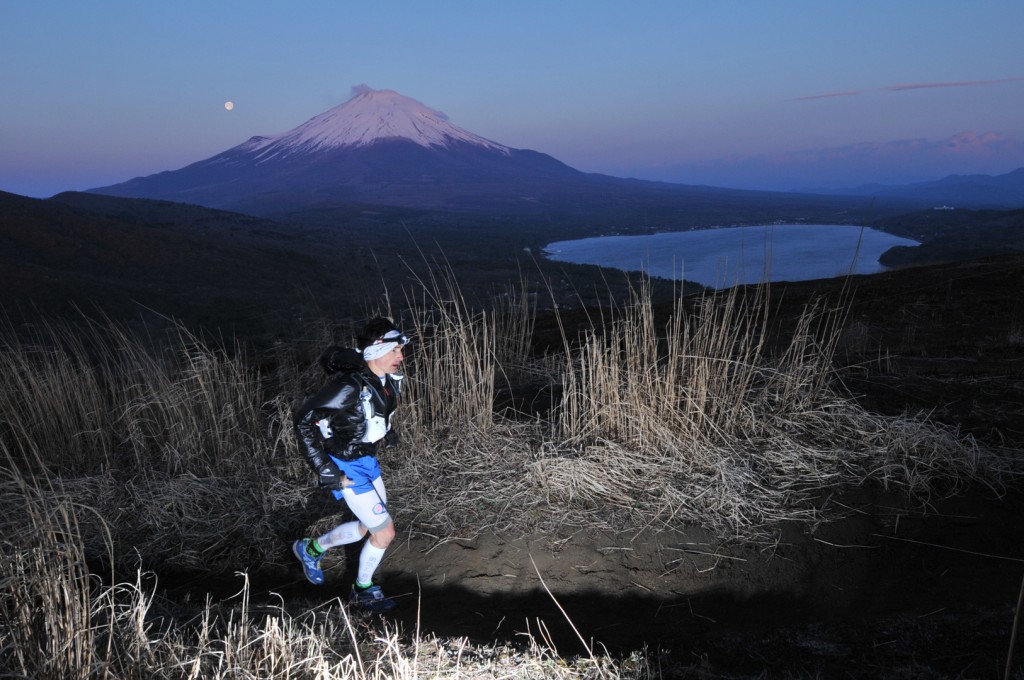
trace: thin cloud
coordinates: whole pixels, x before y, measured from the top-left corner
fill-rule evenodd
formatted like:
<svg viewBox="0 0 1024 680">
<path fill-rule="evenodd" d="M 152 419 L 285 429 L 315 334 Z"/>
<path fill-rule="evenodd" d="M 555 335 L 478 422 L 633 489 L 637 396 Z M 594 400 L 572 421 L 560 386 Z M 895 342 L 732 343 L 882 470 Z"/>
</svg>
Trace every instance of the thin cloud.
<svg viewBox="0 0 1024 680">
<path fill-rule="evenodd" d="M 1024 80 L 1024 76 L 992 80 L 964 81 L 941 83 L 910 84 L 889 86 L 880 89 L 888 91 L 896 91 L 920 89 L 935 88 L 966 87 L 987 85 L 1019 81 Z"/>
<path fill-rule="evenodd" d="M 375 92 L 376 90 L 364 83 L 360 84 L 351 86 L 351 96 L 354 97 L 363 94 Z"/>
<path fill-rule="evenodd" d="M 855 90 L 851 91 L 812 95 L 795 98 L 793 101 L 799 101 L 819 99 L 828 98 L 853 96 L 861 94 L 869 90 Z"/>
<path fill-rule="evenodd" d="M 873 91 L 887 91 L 894 92 L 910 90 L 937 88 L 947 88 L 980 86 L 1022 81 L 1024 77 L 1013 77 L 1008 78 L 989 80 L 962 81 L 893 85 L 877 88 L 804 96 L 793 99 L 793 101 L 801 101 L 839 97 L 854 96 Z"/>
</svg>

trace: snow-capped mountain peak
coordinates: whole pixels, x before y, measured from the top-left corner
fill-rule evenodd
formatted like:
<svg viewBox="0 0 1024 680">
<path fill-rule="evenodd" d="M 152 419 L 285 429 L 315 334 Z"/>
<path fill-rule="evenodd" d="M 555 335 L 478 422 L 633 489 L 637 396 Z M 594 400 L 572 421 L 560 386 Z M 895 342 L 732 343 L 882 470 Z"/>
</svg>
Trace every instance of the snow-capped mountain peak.
<svg viewBox="0 0 1024 680">
<path fill-rule="evenodd" d="M 441 113 L 397 92 L 359 87 L 351 99 L 280 135 L 251 137 L 248 141 L 177 170 L 167 171 L 91 191 L 102 194 L 172 200 L 259 214 L 320 209 L 356 203 L 465 211 L 500 205 L 503 211 L 522 203 L 532 212 L 547 196 L 563 202 L 565 190 L 580 192 L 603 191 L 604 180 L 595 180 L 543 153 L 504 146 L 456 126 Z M 603 188 L 590 190 L 592 180 Z"/>
<path fill-rule="evenodd" d="M 399 138 L 411 141 L 424 147 L 445 147 L 454 142 L 465 142 L 508 154 L 510 148 L 469 132 L 449 122 L 444 114 L 408 97 L 391 90 L 372 90 L 362 85 L 351 99 L 311 119 L 290 131 L 279 135 L 252 138 L 242 146 L 245 151 L 264 151 L 269 154 L 320 151 L 336 148 L 365 146 L 381 140 Z"/>
</svg>

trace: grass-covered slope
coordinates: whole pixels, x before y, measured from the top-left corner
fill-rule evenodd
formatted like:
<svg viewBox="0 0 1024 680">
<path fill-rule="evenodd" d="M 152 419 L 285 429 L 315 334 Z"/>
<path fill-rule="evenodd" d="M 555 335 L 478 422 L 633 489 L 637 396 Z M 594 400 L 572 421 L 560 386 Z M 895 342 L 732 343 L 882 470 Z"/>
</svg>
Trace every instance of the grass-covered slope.
<svg viewBox="0 0 1024 680">
<path fill-rule="evenodd" d="M 539 313 L 531 297 L 511 290 L 489 312 L 468 307 L 453 279 L 441 276 L 390 310 L 415 336 L 401 418 L 402 447 L 384 462 L 397 523 L 412 535 L 471 538 L 477 531 L 517 537 L 541 530 L 554 538 L 590 531 L 672 532 L 695 525 L 725 545 L 742 539 L 770 547 L 782 525 L 828 523 L 831 513 L 821 498 L 855 488 L 889 489 L 924 510 L 942 496 L 975 484 L 998 489 L 1019 479 L 1021 459 L 913 414 L 884 415 L 865 410 L 838 382 L 834 361 L 849 306 L 847 297 L 809 301 L 782 340 L 770 341 L 776 321 L 767 289 L 678 299 L 667 314 L 657 311 L 644 289 L 576 324 L 556 314 L 560 341 L 537 343 Z M 186 668 L 197 676 L 250 674 L 262 677 L 373 677 L 375 673 L 420 677 L 411 667 L 427 661 L 451 678 L 487 672 L 450 664 L 450 641 L 409 648 L 395 636 L 382 646 L 346 624 L 348 611 L 333 605 L 306 615 L 282 598 L 275 613 L 164 602 L 154 619 L 152 598 L 135 571 L 214 575 L 277 569 L 283 543 L 320 519 L 305 502 L 311 476 L 297 454 L 288 421 L 292 405 L 321 382 L 315 353 L 334 338 L 312 333 L 260 355 L 240 346 L 213 347 L 181 329 L 166 338 L 140 337 L 115 325 L 80 329 L 43 324 L 33 330 L 6 328 L 0 365 L 3 547 L 0 622 L 3 666 L 23 675 L 170 677 Z M 535 642 L 516 651 L 527 675 L 650 677 L 650 665 L 601 657 L 595 649 L 576 664 L 545 670 L 549 652 Z M 532 408 L 499 409 L 503 392 L 533 394 Z"/>
</svg>

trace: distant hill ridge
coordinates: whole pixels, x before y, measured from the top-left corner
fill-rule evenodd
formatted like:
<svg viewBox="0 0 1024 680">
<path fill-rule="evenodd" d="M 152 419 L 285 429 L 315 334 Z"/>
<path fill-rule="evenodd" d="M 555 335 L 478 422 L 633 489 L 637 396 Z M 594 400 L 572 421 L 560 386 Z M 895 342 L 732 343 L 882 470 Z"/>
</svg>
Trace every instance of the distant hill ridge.
<svg viewBox="0 0 1024 680">
<path fill-rule="evenodd" d="M 938 207 L 1004 208 L 1024 207 L 1024 168 L 1019 168 L 1006 174 L 993 176 L 984 174 L 962 175 L 950 175 L 938 180 L 899 185 L 865 184 L 854 188 L 838 189 L 810 188 L 801 191 L 807 193 L 853 196 L 871 196 L 933 202 Z"/>
</svg>

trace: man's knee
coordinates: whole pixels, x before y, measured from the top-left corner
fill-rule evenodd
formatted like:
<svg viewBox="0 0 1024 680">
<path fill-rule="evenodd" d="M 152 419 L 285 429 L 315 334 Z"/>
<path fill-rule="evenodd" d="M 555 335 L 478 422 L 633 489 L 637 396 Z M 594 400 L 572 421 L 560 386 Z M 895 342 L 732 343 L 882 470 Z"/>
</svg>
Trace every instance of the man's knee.
<svg viewBox="0 0 1024 680">
<path fill-rule="evenodd" d="M 386 523 L 370 529 L 370 542 L 379 548 L 387 548 L 394 539 L 394 520 L 388 519 Z"/>
<path fill-rule="evenodd" d="M 395 530 L 393 522 L 389 521 L 383 526 L 378 529 L 371 531 L 369 540 L 371 544 L 378 548 L 387 548 L 391 543 L 395 537 Z"/>
</svg>

